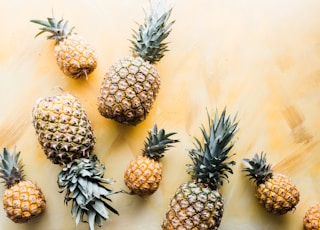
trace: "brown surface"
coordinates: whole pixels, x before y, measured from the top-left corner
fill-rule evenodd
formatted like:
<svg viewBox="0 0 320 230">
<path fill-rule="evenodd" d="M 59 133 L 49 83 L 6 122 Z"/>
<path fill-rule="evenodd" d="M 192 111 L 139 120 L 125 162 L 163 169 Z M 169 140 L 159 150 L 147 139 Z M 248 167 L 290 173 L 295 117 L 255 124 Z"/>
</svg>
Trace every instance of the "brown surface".
<svg viewBox="0 0 320 230">
<path fill-rule="evenodd" d="M 320 4 L 319 0 L 263 1 L 244 1 L 216 0 L 188 1 L 184 0 L 168 1 L 174 5 L 172 17 L 176 22 L 169 38 L 171 50 L 157 66 L 162 78 L 162 84 L 158 98 L 147 120 L 135 127 L 127 127 L 101 117 L 98 112 L 96 99 L 101 81 L 109 66 L 119 58 L 128 54 L 132 28 L 136 29 L 135 21 L 141 22 L 144 16 L 142 8 L 148 9 L 148 0 L 130 1 L 75 1 L 7 1 L 1 5 L 0 75 L 1 79 L 0 102 L 2 110 L 0 114 L 0 147 L 15 147 L 21 151 L 27 177 L 42 187 L 47 199 L 47 209 L 44 215 L 28 224 L 18 225 L 6 218 L 4 211 L 0 211 L 0 229 L 19 229 L 46 230 L 76 229 L 70 213 L 70 206 L 64 206 L 62 194 L 58 193 L 56 178 L 60 168 L 47 160 L 38 143 L 31 121 L 31 110 L 37 98 L 59 92 L 59 87 L 75 95 L 84 106 L 92 123 L 97 141 L 95 151 L 107 168 L 106 176 L 116 179 L 113 189 L 125 188 L 122 177 L 126 166 L 134 156 L 140 154 L 147 130 L 151 128 L 154 122 L 170 131 L 176 131 L 180 141 L 174 149 L 170 150 L 162 161 L 164 166 L 164 176 L 159 190 L 152 196 L 144 199 L 136 196 L 116 195 L 112 197 L 114 206 L 120 212 L 120 216 L 111 214 L 111 218 L 101 229 L 158 230 L 170 199 L 180 183 L 189 179 L 184 167 L 189 161 L 187 150 L 193 147 L 193 136 L 200 137 L 200 124 L 206 124 L 206 108 L 212 113 L 217 107 L 220 111 L 226 106 L 229 114 L 237 113 L 240 121 L 238 135 L 234 150 L 237 154 L 233 159 L 237 161 L 230 183 L 225 183 L 222 190 L 225 200 L 225 211 L 220 230 L 302 229 L 302 219 L 305 211 L 310 205 L 319 200 L 320 178 L 319 112 L 320 108 Z M 64 16 L 80 35 L 84 36 L 96 47 L 99 57 L 98 68 L 89 76 L 89 80 L 73 80 L 63 75 L 56 65 L 53 55 L 54 43 L 46 40 L 44 36 L 34 39 L 38 27 L 28 21 L 32 19 L 43 19 L 51 15 L 51 8 L 57 17 Z M 289 175 L 301 191 L 301 200 L 295 211 L 279 218 L 267 213 L 258 205 L 254 195 L 254 188 L 241 171 L 241 160 L 263 150 L 267 152 L 269 162 L 274 164 L 276 171 Z M 88 229 L 87 224 L 79 224 L 78 229 Z"/>
</svg>

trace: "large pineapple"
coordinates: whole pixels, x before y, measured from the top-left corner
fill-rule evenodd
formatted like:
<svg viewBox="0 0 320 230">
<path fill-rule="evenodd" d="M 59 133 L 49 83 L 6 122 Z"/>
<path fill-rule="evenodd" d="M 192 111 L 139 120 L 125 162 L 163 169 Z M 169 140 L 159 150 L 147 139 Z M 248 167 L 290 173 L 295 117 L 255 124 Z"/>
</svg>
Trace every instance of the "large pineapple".
<svg viewBox="0 0 320 230">
<path fill-rule="evenodd" d="M 167 43 L 163 42 L 167 37 L 171 31 L 171 26 L 173 22 L 166 24 L 173 8 L 166 10 L 165 1 L 161 1 L 155 6 L 151 0 L 151 11 L 149 16 L 146 16 L 145 23 L 139 26 L 139 31 L 134 31 L 132 43 L 132 55 L 123 58 L 112 65 L 106 74 L 100 88 L 100 94 L 98 97 L 98 109 L 101 115 L 105 117 L 127 125 L 135 125 L 144 120 L 149 112 L 158 94 L 160 83 L 160 76 L 154 65 L 162 58 L 167 50 Z"/>
<path fill-rule="evenodd" d="M 299 201 L 300 194 L 297 188 L 287 176 L 279 173 L 274 173 L 271 168 L 271 164 L 267 164 L 266 154 L 262 153 L 259 155 L 256 153 L 252 159 L 244 159 L 243 162 L 246 166 L 243 171 L 247 172 L 247 176 L 254 181 L 257 186 L 256 189 L 256 196 L 263 207 L 269 212 L 277 215 L 281 215 L 287 213 L 295 208 Z"/>
<path fill-rule="evenodd" d="M 24 223 L 38 216 L 44 212 L 46 205 L 46 201 L 44 196 L 40 188 L 36 184 L 29 180 L 25 180 L 25 177 L 23 171 L 23 165 L 20 159 L 20 152 L 16 152 L 15 148 L 12 153 L 5 147 L 3 151 L 0 155 L 0 178 L 2 178 L 7 189 L 5 191 L 3 195 L 3 205 L 8 217 L 13 221 L 17 223 Z"/>
<path fill-rule="evenodd" d="M 320 203 L 316 203 L 316 204 L 311 205 L 306 212 L 304 217 L 303 220 L 304 229 L 307 230 L 319 230 L 320 228 Z"/>
<path fill-rule="evenodd" d="M 94 148 L 95 140 L 93 131 L 84 109 L 80 103 L 75 97 L 68 93 L 63 93 L 63 94 L 41 98 L 38 99 L 32 111 L 33 123 L 39 141 L 45 154 L 55 164 L 64 165 L 69 163 L 74 159 L 85 157 L 88 157 Z"/>
<path fill-rule="evenodd" d="M 132 193 L 143 196 L 152 194 L 158 189 L 162 176 L 163 167 L 159 160 L 163 157 L 164 152 L 170 147 L 172 147 L 172 143 L 179 142 L 177 140 L 169 138 L 176 133 L 165 133 L 164 129 L 158 130 L 157 124 L 155 124 L 152 131 L 149 131 L 147 139 L 145 142 L 142 156 L 138 156 L 130 162 L 125 172 L 124 179 L 125 183 Z"/>
<path fill-rule="evenodd" d="M 100 227 L 102 226 L 104 221 L 109 219 L 109 214 L 108 210 L 116 214 L 118 214 L 117 210 L 112 207 L 108 202 L 111 202 L 110 195 L 117 193 L 108 188 L 105 187 L 104 184 L 108 185 L 114 182 L 111 178 L 104 178 L 105 167 L 99 163 L 99 161 L 96 155 L 90 155 L 90 158 L 84 158 L 76 159 L 62 169 L 58 176 L 58 185 L 62 192 L 66 191 L 64 200 L 66 204 L 70 201 L 72 201 L 71 215 L 75 218 L 76 224 L 80 222 L 88 222 L 90 230 L 94 230 L 95 223 Z"/>
<path fill-rule="evenodd" d="M 73 32 L 74 27 L 70 28 L 68 26 L 68 21 L 62 19 L 58 21 L 54 16 L 52 18 L 48 17 L 47 21 L 41 20 L 31 20 L 31 22 L 41 25 L 40 32 L 36 36 L 36 37 L 45 32 L 52 34 L 47 38 L 49 39 L 56 40 L 56 43 L 54 53 L 57 63 L 59 67 L 66 75 L 75 79 L 84 78 L 82 77 L 88 78 L 89 73 L 93 72 L 97 65 L 97 56 L 95 51 L 92 45 L 88 43 L 88 41 L 79 35 Z"/>
<path fill-rule="evenodd" d="M 209 230 L 218 229 L 223 215 L 224 207 L 224 200 L 219 190 L 219 186 L 223 186 L 223 180 L 228 178 L 228 173 L 233 173 L 231 166 L 235 165 L 235 161 L 230 161 L 230 151 L 234 145 L 232 140 L 237 130 L 238 123 L 233 119 L 226 117 L 226 109 L 221 113 L 220 117 L 217 111 L 213 120 L 208 114 L 209 124 L 209 132 L 206 131 L 204 127 L 200 127 L 204 138 L 203 143 L 198 139 L 196 139 L 195 148 L 189 151 L 189 155 L 193 162 L 188 168 L 193 180 L 184 183 L 179 187 L 174 195 L 171 199 L 169 209 L 166 213 L 163 223 L 162 228 L 166 230 L 184 230 L 188 229 L 197 230 Z"/>
</svg>

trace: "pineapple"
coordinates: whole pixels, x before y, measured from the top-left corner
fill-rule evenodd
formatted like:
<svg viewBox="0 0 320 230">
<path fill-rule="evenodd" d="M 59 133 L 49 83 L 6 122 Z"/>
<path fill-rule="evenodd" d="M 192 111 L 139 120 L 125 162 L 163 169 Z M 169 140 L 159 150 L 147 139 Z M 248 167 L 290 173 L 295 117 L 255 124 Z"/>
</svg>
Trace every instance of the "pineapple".
<svg viewBox="0 0 320 230">
<path fill-rule="evenodd" d="M 22 163 L 20 159 L 20 152 L 17 153 L 15 148 L 12 153 L 5 147 L 3 151 L 0 155 L 0 178 L 2 178 L 7 189 L 5 191 L 3 197 L 3 205 L 7 215 L 10 219 L 16 223 L 25 223 L 34 218 L 38 216 L 44 212 L 46 205 L 46 201 L 44 196 L 40 188 L 36 184 L 29 180 L 25 180 L 25 176 L 23 172 L 23 167 Z"/>
<path fill-rule="evenodd" d="M 162 178 L 162 165 L 159 160 L 164 156 L 163 153 L 170 147 L 172 147 L 172 143 L 178 142 L 178 140 L 170 139 L 170 137 L 176 133 L 168 133 L 166 134 L 164 129 L 158 130 L 157 125 L 155 124 L 152 131 L 149 131 L 147 139 L 144 144 L 143 155 L 137 157 L 130 162 L 125 172 L 124 179 L 125 183 L 132 193 L 143 196 L 152 194 L 158 189 L 160 182 Z"/>
<path fill-rule="evenodd" d="M 303 223 L 304 227 L 305 230 L 319 230 L 320 228 L 320 203 L 316 203 L 308 208 L 303 219 Z"/>
<path fill-rule="evenodd" d="M 193 164 L 188 164 L 188 172 L 191 174 L 192 180 L 184 183 L 177 189 L 170 202 L 169 209 L 166 213 L 163 222 L 162 229 L 169 230 L 177 229 L 180 230 L 191 229 L 193 230 L 218 229 L 223 215 L 224 207 L 224 200 L 219 190 L 219 186 L 223 186 L 223 180 L 228 178 L 228 173 L 233 173 L 231 166 L 235 165 L 235 161 L 229 160 L 231 156 L 229 152 L 233 147 L 232 139 L 237 131 L 238 122 L 226 115 L 226 109 L 219 115 L 217 111 L 213 120 L 208 114 L 209 126 L 209 131 L 208 133 L 202 125 L 201 129 L 204 140 L 202 145 L 200 140 L 196 138 L 195 148 L 190 150 L 189 154 Z"/>
<path fill-rule="evenodd" d="M 58 185 L 61 190 L 60 192 L 66 192 L 64 200 L 66 204 L 70 201 L 72 201 L 71 215 L 75 218 L 76 224 L 80 222 L 88 222 L 90 230 L 94 230 L 95 222 L 100 228 L 103 224 L 103 221 L 109 219 L 109 214 L 108 210 L 118 215 L 118 211 L 108 204 L 107 202 L 112 200 L 108 196 L 119 192 L 114 192 L 110 189 L 106 188 L 103 184 L 111 184 L 115 181 L 109 178 L 103 178 L 105 167 L 99 163 L 99 161 L 96 155 L 90 155 L 90 158 L 84 158 L 76 159 L 62 169 L 58 175 Z"/>
<path fill-rule="evenodd" d="M 87 117 L 86 113 L 82 106 L 75 97 L 68 93 L 63 93 L 63 94 L 41 98 L 38 99 L 32 111 L 33 123 L 39 141 L 45 154 L 54 164 L 65 165 L 69 163 L 74 159 L 85 157 L 88 157 L 94 148 L 95 140 L 91 124 Z"/>
<path fill-rule="evenodd" d="M 292 182 L 286 175 L 274 173 L 271 168 L 271 164 L 267 164 L 266 154 L 262 152 L 260 156 L 256 153 L 252 159 L 244 159 L 243 162 L 246 167 L 242 170 L 246 172 L 248 176 L 255 182 L 256 186 L 256 196 L 260 203 L 267 211 L 276 215 L 282 215 L 294 209 L 299 201 L 300 194 L 296 186 Z"/>
<path fill-rule="evenodd" d="M 40 35 L 45 32 L 52 34 L 46 38 L 56 40 L 54 52 L 55 57 L 58 65 L 62 72 L 68 76 L 75 79 L 84 78 L 88 79 L 88 75 L 94 71 L 97 65 L 97 56 L 93 46 L 88 43 L 88 41 L 79 35 L 73 32 L 74 27 L 70 28 L 68 26 L 68 21 L 62 19 L 58 21 L 54 16 L 51 18 L 47 18 L 47 21 L 41 20 L 31 20 L 31 22 L 41 25 L 40 32 L 36 36 L 36 37 Z"/>
<path fill-rule="evenodd" d="M 171 31 L 171 26 L 174 22 L 166 24 L 170 16 L 172 9 L 167 10 L 165 6 L 165 1 L 161 1 L 159 4 L 155 5 L 150 2 L 151 8 L 151 12 L 149 16 L 146 15 L 145 23 L 139 26 L 139 31 L 134 31 L 131 50 L 132 50 L 132 55 L 127 56 L 119 60 L 110 67 L 103 80 L 100 87 L 100 93 L 98 97 L 98 110 L 102 116 L 116 121 L 123 124 L 130 125 L 136 125 L 144 120 L 151 109 L 159 91 L 160 83 L 160 76 L 154 65 L 161 60 L 167 50 L 167 43 L 162 42 L 167 38 Z"/>
</svg>

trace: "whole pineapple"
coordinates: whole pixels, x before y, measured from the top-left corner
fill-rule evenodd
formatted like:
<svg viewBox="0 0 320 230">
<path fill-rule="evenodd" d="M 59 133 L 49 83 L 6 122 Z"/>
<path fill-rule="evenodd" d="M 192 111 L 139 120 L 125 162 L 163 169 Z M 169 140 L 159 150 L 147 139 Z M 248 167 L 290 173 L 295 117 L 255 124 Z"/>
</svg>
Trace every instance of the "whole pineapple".
<svg viewBox="0 0 320 230">
<path fill-rule="evenodd" d="M 36 37 L 45 32 L 52 34 L 46 38 L 56 40 L 56 43 L 54 53 L 57 63 L 59 67 L 63 72 L 63 73 L 72 78 L 77 79 L 85 77 L 87 79 L 89 74 L 93 72 L 97 65 L 97 56 L 95 51 L 93 47 L 84 38 L 73 32 L 74 27 L 70 28 L 68 26 L 68 21 L 62 19 L 58 21 L 54 16 L 52 18 L 48 17 L 47 21 L 41 20 L 31 20 L 31 22 L 41 25 L 40 32 L 36 36 Z"/>
<path fill-rule="evenodd" d="M 235 165 L 235 161 L 229 161 L 230 157 L 230 151 L 234 144 L 231 142 L 236 132 L 238 123 L 233 119 L 226 117 L 226 109 L 221 113 L 221 117 L 217 112 L 212 120 L 208 114 L 209 124 L 209 133 L 202 126 L 201 129 L 204 140 L 202 145 L 201 141 L 195 138 L 195 148 L 190 150 L 189 155 L 194 164 L 190 164 L 188 170 L 194 180 L 183 183 L 176 191 L 170 202 L 169 209 L 166 213 L 163 223 L 162 229 L 169 230 L 177 229 L 182 230 L 188 229 L 197 230 L 209 230 L 218 229 L 223 215 L 224 207 L 224 200 L 219 190 L 219 186 L 223 185 L 223 180 L 228 178 L 228 173 L 234 173 L 230 166 Z"/>
<path fill-rule="evenodd" d="M 130 162 L 126 170 L 124 175 L 124 179 L 125 183 L 132 193 L 143 196 L 152 194 L 158 189 L 162 176 L 163 167 L 159 160 L 163 157 L 164 152 L 170 147 L 172 147 L 172 143 L 178 142 L 178 140 L 170 139 L 170 137 L 176 133 L 165 133 L 165 129 L 158 130 L 157 125 L 155 124 L 152 131 L 149 131 L 147 139 L 144 144 L 144 147 L 142 156 L 138 156 Z"/>
<path fill-rule="evenodd" d="M 0 178 L 2 178 L 7 189 L 5 191 L 2 197 L 3 199 L 3 205 L 7 215 L 11 220 L 17 223 L 24 223 L 38 216 L 44 212 L 46 205 L 46 201 L 44 196 L 40 188 L 36 184 L 29 180 L 25 180 L 22 163 L 20 159 L 20 152 L 17 153 L 15 148 L 12 153 L 5 147 L 3 151 L 0 155 Z"/>
<path fill-rule="evenodd" d="M 95 143 L 94 134 L 89 120 L 84 109 L 80 103 L 75 97 L 68 93 L 63 93 L 63 94 L 41 98 L 38 99 L 32 111 L 33 123 L 39 141 L 45 154 L 54 164 L 65 165 L 69 163 L 74 159 L 85 157 L 88 157 L 92 151 Z"/>
<path fill-rule="evenodd" d="M 274 173 L 271 168 L 271 164 L 267 164 L 266 154 L 262 153 L 259 155 L 256 153 L 252 159 L 244 159 L 243 162 L 246 167 L 242 170 L 246 172 L 248 176 L 255 182 L 256 186 L 256 196 L 261 204 L 267 211 L 276 215 L 281 215 L 287 213 L 295 208 L 299 201 L 300 194 L 296 186 L 292 182 L 286 175 Z"/>
<path fill-rule="evenodd" d="M 76 159 L 62 169 L 58 176 L 58 185 L 62 192 L 65 191 L 65 196 L 64 200 L 66 204 L 70 201 L 72 201 L 71 215 L 75 218 L 76 224 L 80 222 L 88 222 L 90 230 L 94 230 L 95 223 L 100 227 L 102 226 L 104 221 L 109 219 L 109 214 L 108 210 L 118 215 L 118 211 L 111 206 L 108 202 L 111 202 L 110 195 L 117 193 L 105 187 L 104 184 L 110 185 L 114 182 L 112 179 L 103 177 L 105 171 L 105 167 L 99 163 L 99 161 L 96 155 L 90 155 L 90 158 L 84 158 Z"/>
<path fill-rule="evenodd" d="M 304 217 L 303 220 L 304 229 L 307 230 L 319 230 L 320 228 L 320 203 L 316 203 L 316 204 L 311 205 L 306 212 Z"/>
<path fill-rule="evenodd" d="M 160 76 L 154 65 L 164 56 L 164 52 L 167 51 L 167 43 L 163 42 L 167 37 L 171 31 L 172 22 L 166 25 L 172 10 L 172 9 L 167 10 L 165 6 L 165 1 L 161 1 L 159 4 L 155 5 L 150 2 L 151 8 L 150 16 L 146 16 L 145 23 L 139 26 L 139 30 L 134 32 L 132 42 L 132 56 L 127 56 L 112 65 L 106 74 L 100 87 L 100 94 L 98 97 L 98 109 L 101 115 L 105 117 L 127 125 L 135 125 L 144 120 L 152 107 L 158 93 L 160 85 Z"/>
</svg>

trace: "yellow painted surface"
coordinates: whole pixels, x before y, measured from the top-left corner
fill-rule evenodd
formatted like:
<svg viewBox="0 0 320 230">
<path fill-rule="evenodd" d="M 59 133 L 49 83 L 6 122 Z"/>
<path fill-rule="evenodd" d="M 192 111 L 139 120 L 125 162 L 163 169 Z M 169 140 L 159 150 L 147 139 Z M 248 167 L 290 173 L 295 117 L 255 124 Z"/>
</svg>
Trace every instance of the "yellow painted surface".
<svg viewBox="0 0 320 230">
<path fill-rule="evenodd" d="M 112 196 L 113 205 L 120 213 L 120 217 L 110 213 L 111 218 L 101 229 L 124 230 L 159 229 L 170 199 L 179 184 L 189 179 L 185 165 L 190 162 L 187 150 L 193 147 L 193 136 L 200 137 L 200 124 L 207 124 L 206 111 L 213 113 L 217 107 L 220 112 L 225 106 L 230 115 L 238 113 L 239 125 L 238 139 L 233 150 L 236 154 L 233 158 L 237 163 L 228 183 L 221 190 L 225 199 L 225 210 L 220 230 L 283 230 L 302 229 L 302 219 L 307 208 L 320 199 L 320 153 L 319 136 L 320 118 L 320 4 L 318 0 L 265 1 L 229 0 L 174 0 L 168 2 L 174 6 L 171 19 L 176 21 L 168 39 L 170 50 L 157 66 L 162 78 L 161 89 L 153 109 L 145 121 L 135 127 L 128 127 L 103 118 L 97 110 L 97 98 L 101 81 L 108 68 L 118 59 L 128 54 L 132 29 L 138 28 L 135 22 L 142 22 L 144 17 L 143 8 L 148 9 L 148 0 L 92 0 L 44 1 L 2 0 L 0 10 L 1 19 L 0 66 L 1 89 L 0 94 L 0 147 L 16 148 L 21 151 L 27 177 L 37 183 L 42 189 L 47 199 L 47 208 L 44 215 L 25 224 L 15 224 L 6 218 L 4 210 L 0 210 L 0 229 L 29 230 L 51 230 L 88 229 L 88 225 L 81 223 L 76 227 L 70 213 L 70 207 L 63 204 L 63 194 L 59 194 L 56 182 L 60 167 L 52 164 L 42 152 L 32 125 L 31 110 L 37 98 L 58 93 L 60 88 L 75 95 L 85 108 L 94 130 L 96 138 L 95 152 L 107 168 L 105 176 L 114 178 L 117 182 L 111 187 L 116 190 L 126 189 L 123 179 L 124 170 L 131 159 L 140 154 L 147 131 L 156 123 L 169 131 L 175 131 L 180 142 L 166 154 L 162 160 L 164 168 L 164 176 L 158 191 L 148 198 L 119 194 Z M 46 40 L 45 36 L 35 39 L 34 35 L 38 32 L 38 26 L 30 23 L 30 19 L 44 19 L 51 14 L 52 8 L 58 18 L 62 16 L 69 20 L 69 24 L 76 26 L 75 31 L 89 40 L 96 49 L 99 57 L 98 68 L 85 80 L 75 80 L 64 76 L 57 66 L 53 54 L 54 42 Z M 295 211 L 282 216 L 274 216 L 265 212 L 254 197 L 254 187 L 243 174 L 241 160 L 265 150 L 276 171 L 289 175 L 300 190 L 301 200 Z M 5 192 L 2 185 L 0 192 Z"/>
</svg>

